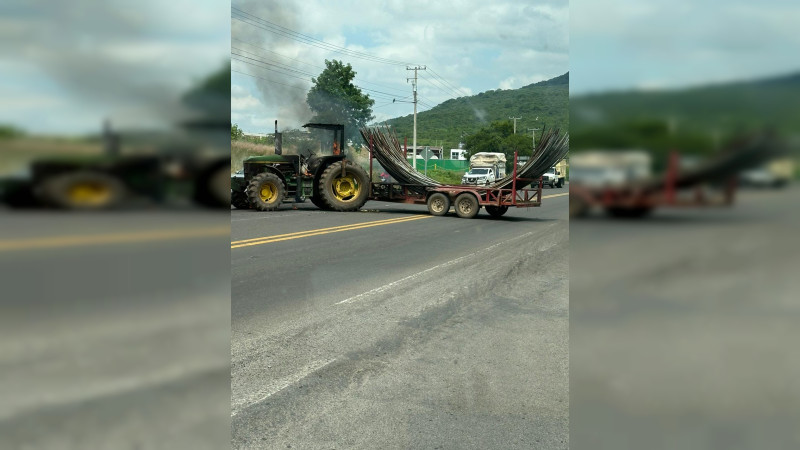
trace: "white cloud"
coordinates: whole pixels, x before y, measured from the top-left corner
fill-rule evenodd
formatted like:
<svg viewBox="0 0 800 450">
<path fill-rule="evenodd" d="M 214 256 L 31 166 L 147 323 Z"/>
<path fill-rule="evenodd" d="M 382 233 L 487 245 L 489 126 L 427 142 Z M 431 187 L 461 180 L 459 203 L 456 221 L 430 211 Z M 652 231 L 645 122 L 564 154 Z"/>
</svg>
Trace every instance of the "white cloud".
<svg viewBox="0 0 800 450">
<path fill-rule="evenodd" d="M 250 110 L 258 108 L 263 108 L 263 104 L 257 99 L 249 94 L 243 96 L 231 97 L 231 112 L 238 112 Z"/>
<path fill-rule="evenodd" d="M 724 2 L 699 2 L 688 0 L 651 0 L 644 2 L 633 0 L 614 0 L 603 2 L 588 0 L 572 0 L 571 38 L 572 45 L 570 54 L 574 69 L 571 79 L 571 93 L 582 93 L 607 89 L 622 89 L 645 85 L 656 78 L 662 87 L 679 87 L 726 80 L 749 79 L 796 71 L 800 67 L 795 58 L 786 56 L 796 54 L 800 45 L 800 35 L 796 31 L 796 25 L 800 19 L 800 2 L 781 0 L 766 0 L 758 3 L 742 0 L 732 0 Z"/>
<path fill-rule="evenodd" d="M 11 118 L 12 123 L 33 132 L 72 133 L 96 132 L 103 118 L 110 117 L 115 124 L 123 122 L 132 126 L 148 126 L 154 122 L 162 124 L 177 120 L 183 109 L 180 103 L 180 95 L 195 82 L 221 67 L 228 57 L 230 31 L 227 19 L 228 7 L 212 0 L 182 1 L 166 3 L 154 0 L 143 0 L 135 5 L 119 0 L 100 2 L 92 0 L 76 0 L 68 3 L 28 0 L 22 5 L 14 2 L 7 8 L 0 24 L 0 65 L 14 67 L 18 70 L 0 72 L 0 83 L 13 85 L 17 94 L 30 97 L 32 104 L 44 94 L 58 102 L 70 105 L 66 113 L 63 109 L 42 107 L 36 120 L 21 116 Z"/>
</svg>

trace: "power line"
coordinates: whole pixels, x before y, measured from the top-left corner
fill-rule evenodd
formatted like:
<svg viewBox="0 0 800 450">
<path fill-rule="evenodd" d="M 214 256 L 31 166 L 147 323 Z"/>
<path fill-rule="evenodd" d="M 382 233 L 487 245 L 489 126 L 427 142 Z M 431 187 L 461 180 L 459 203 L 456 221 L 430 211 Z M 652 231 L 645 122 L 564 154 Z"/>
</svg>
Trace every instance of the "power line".
<svg viewBox="0 0 800 450">
<path fill-rule="evenodd" d="M 436 77 L 449 86 L 456 92 L 460 94 L 460 96 L 470 96 L 459 88 L 455 87 L 437 73 L 431 69 L 430 72 Z"/>
<path fill-rule="evenodd" d="M 232 18 L 272 33 L 284 36 L 296 41 L 335 52 L 346 54 L 353 57 L 391 65 L 407 65 L 409 63 L 381 57 L 367 53 L 352 50 L 326 42 L 273 23 L 262 18 L 232 6 Z"/>
<path fill-rule="evenodd" d="M 232 39 L 254 47 L 259 49 L 276 55 L 280 57 L 288 59 L 320 70 L 324 70 L 327 68 L 313 64 L 293 58 L 289 57 L 265 48 L 244 40 L 237 38 L 232 38 Z M 355 78 L 359 83 L 363 83 L 381 87 L 387 89 L 393 90 L 404 93 L 405 91 L 401 89 L 378 83 L 371 82 L 363 79 Z"/>
<path fill-rule="evenodd" d="M 459 96 L 457 92 L 449 88 L 445 85 L 436 79 L 431 77 L 431 78 L 420 76 L 422 78 L 430 82 L 431 86 L 436 88 L 445 93 L 448 97 L 452 97 L 454 98 Z"/>
<path fill-rule="evenodd" d="M 233 58 L 233 60 L 241 62 L 268 70 L 276 72 L 281 74 L 313 83 L 313 80 L 288 73 L 281 72 L 281 70 L 288 72 L 292 72 L 308 76 L 313 76 L 312 74 L 292 69 L 287 69 L 263 60 L 257 58 L 253 58 L 233 52 L 232 53 L 233 55 L 241 59 Z M 397 98 L 395 94 L 384 92 L 362 87 L 354 84 L 354 86 L 364 91 L 368 91 L 374 93 L 373 95 L 377 97 L 382 97 L 386 99 L 392 99 Z M 241 52 L 243 50 L 234 49 Z M 275 67 L 275 69 L 266 66 Z"/>
<path fill-rule="evenodd" d="M 244 72 L 239 71 L 232 69 L 230 71 L 234 72 L 251 77 L 260 79 L 266 81 L 270 82 L 287 87 L 288 87 L 305 91 L 307 91 L 307 89 L 296 86 L 294 86 L 283 83 L 273 80 L 267 78 L 261 77 Z"/>
<path fill-rule="evenodd" d="M 262 63 L 279 68 L 286 71 L 296 73 L 307 76 L 312 77 L 314 76 L 314 74 L 300 70 L 273 60 L 258 58 L 251 58 Z M 238 51 L 246 53 L 255 56 L 261 56 L 256 53 L 250 52 L 246 50 L 233 47 L 231 49 Z M 237 53 L 232 52 L 232 54 L 239 56 L 244 56 Z"/>
</svg>

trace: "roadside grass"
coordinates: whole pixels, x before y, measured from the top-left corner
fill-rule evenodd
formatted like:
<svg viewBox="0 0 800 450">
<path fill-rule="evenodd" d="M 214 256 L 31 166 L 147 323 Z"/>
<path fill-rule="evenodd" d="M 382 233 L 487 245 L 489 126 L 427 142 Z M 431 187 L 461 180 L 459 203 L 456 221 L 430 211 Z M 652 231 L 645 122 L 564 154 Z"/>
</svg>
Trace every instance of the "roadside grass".
<svg viewBox="0 0 800 450">
<path fill-rule="evenodd" d="M 242 140 L 236 140 L 231 142 L 231 174 L 243 168 L 242 162 L 246 157 L 265 155 L 274 153 L 274 147 L 262 144 L 259 144 Z"/>
<path fill-rule="evenodd" d="M 440 169 L 429 169 L 427 172 L 427 176 L 439 182 L 444 184 L 457 185 L 461 184 L 461 180 L 463 175 L 466 171 L 459 171 Z"/>
<path fill-rule="evenodd" d="M 75 155 L 90 155 L 102 153 L 102 143 L 76 139 L 37 137 L 26 136 L 16 138 L 0 139 L 0 172 L 7 173 L 21 170 L 28 166 L 31 162 L 40 158 L 49 157 Z"/>
</svg>

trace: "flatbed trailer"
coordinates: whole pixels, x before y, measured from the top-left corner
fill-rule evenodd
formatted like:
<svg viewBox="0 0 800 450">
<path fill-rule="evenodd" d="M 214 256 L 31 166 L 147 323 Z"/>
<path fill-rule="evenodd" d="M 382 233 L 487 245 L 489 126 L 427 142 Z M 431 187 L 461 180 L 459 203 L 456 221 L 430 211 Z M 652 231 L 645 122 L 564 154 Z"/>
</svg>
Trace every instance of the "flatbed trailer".
<svg viewBox="0 0 800 450">
<path fill-rule="evenodd" d="M 510 207 L 541 207 L 542 187 L 542 179 L 517 178 L 517 153 L 514 154 L 512 188 L 493 188 L 484 186 L 460 185 L 417 185 L 394 183 L 370 182 L 369 199 L 379 201 L 412 204 L 426 204 L 431 215 L 442 216 L 448 213 L 452 205 L 458 216 L 464 218 L 474 218 L 482 207 L 493 217 L 499 217 L 505 214 Z M 373 181 L 373 145 L 370 141 L 369 149 L 370 153 L 369 176 Z M 537 187 L 533 189 L 518 189 L 517 184 L 524 186 L 533 182 Z"/>
<path fill-rule="evenodd" d="M 570 187 L 570 217 L 580 217 L 586 214 L 591 208 L 600 207 L 613 216 L 618 217 L 637 218 L 646 216 L 657 207 L 704 207 L 729 206 L 733 204 L 737 182 L 737 176 L 731 176 L 724 185 L 722 195 L 708 196 L 702 185 L 698 184 L 690 188 L 680 189 L 678 185 L 679 173 L 679 165 L 678 154 L 673 152 L 670 157 L 663 183 L 658 189 L 646 189 L 634 184 L 618 186 L 584 186 L 578 183 L 572 183 Z"/>
</svg>

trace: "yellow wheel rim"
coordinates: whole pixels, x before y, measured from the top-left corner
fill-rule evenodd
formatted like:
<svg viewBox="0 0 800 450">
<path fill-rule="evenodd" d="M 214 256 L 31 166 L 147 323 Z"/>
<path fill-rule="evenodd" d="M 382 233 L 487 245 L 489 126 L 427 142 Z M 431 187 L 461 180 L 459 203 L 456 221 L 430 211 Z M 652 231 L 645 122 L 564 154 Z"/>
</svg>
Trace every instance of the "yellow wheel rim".
<svg viewBox="0 0 800 450">
<path fill-rule="evenodd" d="M 98 206 L 106 204 L 112 196 L 112 192 L 108 185 L 100 183 L 92 183 L 86 182 L 84 183 L 77 183 L 71 186 L 68 191 L 68 197 L 71 203 L 77 205 L 94 206 Z"/>
<path fill-rule="evenodd" d="M 348 174 L 343 177 L 336 178 L 333 182 L 333 189 L 335 197 L 340 201 L 344 201 L 356 197 L 359 193 L 361 188 L 353 176 Z"/>
<path fill-rule="evenodd" d="M 262 201 L 269 203 L 276 195 L 276 191 L 275 186 L 270 183 L 264 183 L 261 187 L 259 194 Z"/>
</svg>

